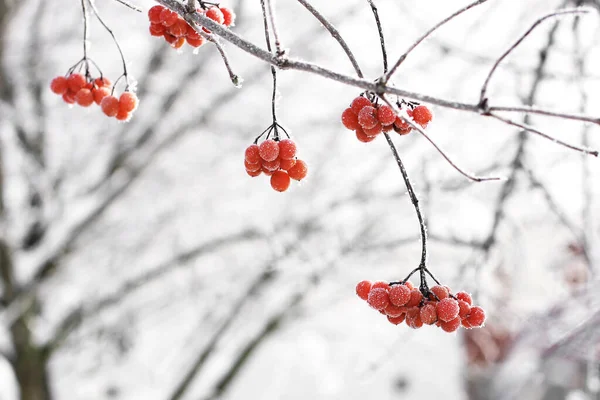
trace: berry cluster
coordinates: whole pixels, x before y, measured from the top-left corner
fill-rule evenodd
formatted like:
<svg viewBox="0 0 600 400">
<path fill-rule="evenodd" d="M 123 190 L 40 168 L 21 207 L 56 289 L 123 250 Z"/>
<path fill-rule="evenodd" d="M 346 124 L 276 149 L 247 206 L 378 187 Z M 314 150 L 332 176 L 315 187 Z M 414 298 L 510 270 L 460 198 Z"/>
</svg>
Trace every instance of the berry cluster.
<svg viewBox="0 0 600 400">
<path fill-rule="evenodd" d="M 296 158 L 296 144 L 290 139 L 280 140 L 278 138 L 264 140 L 260 145 L 253 144 L 245 150 L 245 158 L 244 162 L 246 171 L 251 177 L 256 177 L 262 174 L 270 176 L 270 183 L 273 189 L 280 192 L 286 191 L 289 187 L 292 179 L 300 181 L 306 177 L 307 173 L 307 166 L 305 162 Z"/>
<path fill-rule="evenodd" d="M 393 130 L 402 135 L 409 134 L 413 128 L 399 116 L 395 114 L 394 110 L 387 105 L 381 105 L 361 95 L 355 98 L 349 107 L 343 111 L 341 118 L 343 125 L 348 129 L 356 132 L 357 139 L 362 142 L 366 143 L 372 141 L 381 133 Z M 398 106 L 407 105 L 406 112 L 408 116 L 416 123 L 425 128 L 432 119 L 432 113 L 426 106 L 403 102 Z"/>
<path fill-rule="evenodd" d="M 426 296 L 408 281 L 405 283 L 389 284 L 385 282 L 376 282 L 372 284 L 368 281 L 360 281 L 356 287 L 356 292 L 359 297 L 364 300 L 373 308 L 385 315 L 391 323 L 397 325 L 404 322 L 410 327 L 414 329 L 420 328 L 424 325 L 435 325 L 447 332 L 454 332 L 461 326 L 468 328 L 482 327 L 485 321 L 485 312 L 481 307 L 473 306 L 470 294 L 463 292 L 459 292 L 454 295 L 450 293 L 449 287 L 443 286 L 435 286 L 426 290 Z"/>
<path fill-rule="evenodd" d="M 138 98 L 133 92 L 125 91 L 118 99 L 111 94 L 111 83 L 109 79 L 105 77 L 101 77 L 94 79 L 78 73 L 71 73 L 67 76 L 58 76 L 51 81 L 50 88 L 56 94 L 61 95 L 64 101 L 68 104 L 77 104 L 83 107 L 88 107 L 94 103 L 100 106 L 105 115 L 112 117 L 116 117 L 117 120 L 124 121 L 128 121 L 136 108 L 138 103 Z"/>
<path fill-rule="evenodd" d="M 149 31 L 152 36 L 163 37 L 173 47 L 177 49 L 181 48 L 186 42 L 192 47 L 197 48 L 204 44 L 204 39 L 198 32 L 176 13 L 160 5 L 155 5 L 148 12 L 148 16 L 150 23 Z M 201 4 L 202 8 L 196 11 L 218 23 L 229 27 L 234 25 L 235 19 L 235 15 L 233 11 L 226 7 L 218 7 L 214 6 L 206 7 L 202 1 Z M 203 28 L 204 32 L 211 33 L 207 29 Z"/>
</svg>

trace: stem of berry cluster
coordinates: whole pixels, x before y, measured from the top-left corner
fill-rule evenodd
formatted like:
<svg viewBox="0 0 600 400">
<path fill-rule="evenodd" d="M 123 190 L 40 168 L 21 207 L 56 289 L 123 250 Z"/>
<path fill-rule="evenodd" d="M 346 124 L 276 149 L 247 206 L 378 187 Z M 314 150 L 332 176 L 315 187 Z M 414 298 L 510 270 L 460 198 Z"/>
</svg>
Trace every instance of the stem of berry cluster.
<svg viewBox="0 0 600 400">
<path fill-rule="evenodd" d="M 277 71 L 275 66 L 271 65 L 271 71 L 273 82 L 273 87 L 271 103 L 272 118 L 273 120 L 272 129 L 273 127 L 275 134 L 274 133 L 275 140 L 279 138 L 278 126 L 276 114 L 276 106 L 277 84 Z M 265 2 L 265 0 L 261 0 L 261 4 L 265 34 L 266 45 L 269 52 L 272 53 L 272 49 L 268 22 L 267 9 Z"/>
<path fill-rule="evenodd" d="M 84 59 L 87 59 L 87 49 L 88 27 L 88 18 L 86 4 L 86 0 L 81 0 L 81 2 L 83 17 L 84 22 L 83 27 L 83 47 Z"/>
</svg>

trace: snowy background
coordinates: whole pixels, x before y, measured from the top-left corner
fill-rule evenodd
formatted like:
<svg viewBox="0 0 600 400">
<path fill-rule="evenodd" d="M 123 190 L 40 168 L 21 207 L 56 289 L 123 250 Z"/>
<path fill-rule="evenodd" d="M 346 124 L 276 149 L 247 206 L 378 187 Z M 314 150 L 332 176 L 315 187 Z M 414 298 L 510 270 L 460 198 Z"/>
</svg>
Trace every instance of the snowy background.
<svg viewBox="0 0 600 400">
<path fill-rule="evenodd" d="M 340 124 L 340 115 L 359 90 L 301 72 L 281 72 L 278 120 L 291 133 L 309 167 L 309 178 L 284 193 L 274 193 L 265 177 L 249 178 L 243 168 L 243 151 L 270 123 L 270 74 L 268 66 L 227 44 L 233 70 L 245 80 L 242 90 L 233 87 L 214 47 L 177 51 L 148 34 L 147 10 L 153 2 L 136 2 L 145 12 L 138 14 L 111 0 L 95 2 L 120 42 L 137 85 L 141 105 L 127 125 L 103 116 L 98 108 L 69 108 L 47 86 L 82 57 L 82 20 L 79 2 L 24 0 L 4 16 L 0 76 L 3 106 L 0 110 L 0 196 L 0 242 L 8 247 L 14 278 L 0 277 L 0 400 L 50 398 L 19 396 L 18 371 L 27 356 L 16 351 L 22 340 L 39 355 L 53 399 L 381 399 L 599 399 L 598 295 L 594 294 L 598 255 L 599 161 L 476 114 L 434 107 L 434 120 L 427 129 L 431 136 L 460 166 L 481 175 L 504 175 L 505 181 L 474 184 L 463 179 L 418 133 L 394 138 L 423 205 L 430 233 L 429 267 L 446 285 L 471 292 L 489 314 L 486 330 L 448 334 L 429 326 L 413 332 L 405 325 L 393 326 L 356 297 L 354 287 L 359 280 L 399 280 L 419 264 L 420 252 L 418 224 L 397 168 L 383 137 L 364 145 Z M 449 23 L 411 55 L 393 80 L 397 87 L 446 99 L 476 104 L 481 86 L 495 59 L 541 15 L 578 3 L 600 8 L 594 1 L 491 0 Z M 567 17 L 546 21 L 503 63 L 490 84 L 489 95 L 492 105 L 526 105 L 531 98 L 538 107 L 597 116 L 600 103 L 600 19 L 596 10 L 583 18 Z M 280 35 L 291 55 L 352 75 L 351 65 L 337 44 L 302 6 L 290 0 L 277 1 Z M 427 29 L 463 5 L 463 1 L 378 0 L 391 61 Z M 367 1 L 312 1 L 341 30 L 369 80 L 382 74 L 378 35 Z M 600 148 L 600 127 L 553 118 L 531 117 L 531 124 L 567 142 Z M 122 72 L 117 50 L 96 20 L 90 30 L 90 55 L 113 81 Z M 235 32 L 262 46 L 264 38 L 259 1 L 238 0 L 231 3 L 239 16 Z M 14 329 L 22 321 L 28 334 Z"/>
</svg>

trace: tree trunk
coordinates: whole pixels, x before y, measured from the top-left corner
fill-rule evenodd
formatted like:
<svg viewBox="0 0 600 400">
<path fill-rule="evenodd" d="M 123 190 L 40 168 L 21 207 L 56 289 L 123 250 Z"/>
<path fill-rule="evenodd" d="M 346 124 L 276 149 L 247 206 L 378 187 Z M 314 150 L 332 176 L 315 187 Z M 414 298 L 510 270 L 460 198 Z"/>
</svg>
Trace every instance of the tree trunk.
<svg viewBox="0 0 600 400">
<path fill-rule="evenodd" d="M 49 384 L 46 353 L 44 349 L 37 346 L 33 342 L 26 315 L 18 318 L 11 327 L 12 342 L 14 346 L 14 353 L 13 364 L 20 391 L 20 400 L 52 400 Z"/>
</svg>

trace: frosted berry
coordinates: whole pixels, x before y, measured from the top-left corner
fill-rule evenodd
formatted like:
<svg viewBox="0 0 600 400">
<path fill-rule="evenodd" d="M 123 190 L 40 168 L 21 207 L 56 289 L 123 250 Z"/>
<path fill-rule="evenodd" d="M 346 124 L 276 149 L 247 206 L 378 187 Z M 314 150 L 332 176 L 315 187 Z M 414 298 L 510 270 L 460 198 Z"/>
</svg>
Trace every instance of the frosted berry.
<svg viewBox="0 0 600 400">
<path fill-rule="evenodd" d="M 119 99 L 119 108 L 120 110 L 124 110 L 126 112 L 130 112 L 134 111 L 137 107 L 138 103 L 138 99 L 135 93 L 129 92 L 126 92 L 122 93 Z"/>
<path fill-rule="evenodd" d="M 456 297 L 459 301 L 460 300 L 464 301 L 470 305 L 472 305 L 472 298 L 470 294 L 466 292 L 462 291 L 457 293 L 456 292 Z"/>
<path fill-rule="evenodd" d="M 381 133 L 382 131 L 382 126 L 378 121 L 377 123 L 373 128 L 367 129 L 363 129 L 364 132 L 367 136 L 374 137 Z"/>
<path fill-rule="evenodd" d="M 446 298 L 442 300 L 437 304 L 437 310 L 438 318 L 442 321 L 446 322 L 454 319 L 458 317 L 459 313 L 459 307 L 457 301 L 451 298 Z"/>
<path fill-rule="evenodd" d="M 432 114 L 430 110 L 425 106 L 423 105 L 418 105 L 412 112 L 412 116 L 414 121 L 422 126 L 426 126 L 432 119 Z"/>
<path fill-rule="evenodd" d="M 224 22 L 224 16 L 222 12 L 219 8 L 215 7 L 211 7 L 205 12 L 206 17 L 211 19 L 219 24 L 223 24 Z"/>
<path fill-rule="evenodd" d="M 276 170 L 271 177 L 270 182 L 273 189 L 280 192 L 284 192 L 289 188 L 291 180 L 287 172 L 282 170 Z"/>
<path fill-rule="evenodd" d="M 464 318 L 468 316 L 471 311 L 471 309 L 470 305 L 466 302 L 462 300 L 458 300 L 459 310 L 459 316 L 460 318 Z"/>
<path fill-rule="evenodd" d="M 403 306 L 407 304 L 411 297 L 411 290 L 405 285 L 394 285 L 390 287 L 389 292 L 390 302 L 397 306 Z"/>
<path fill-rule="evenodd" d="M 377 118 L 381 124 L 381 125 L 386 126 L 393 125 L 396 120 L 396 115 L 391 107 L 390 107 L 386 105 L 383 105 L 378 108 L 377 113 Z"/>
<path fill-rule="evenodd" d="M 165 7 L 158 5 L 155 6 L 151 7 L 148 12 L 148 16 L 149 20 L 152 24 L 159 24 L 162 22 L 161 18 L 161 14 Z"/>
<path fill-rule="evenodd" d="M 185 39 L 189 45 L 195 48 L 197 48 L 203 45 L 204 43 L 204 38 L 200 37 L 196 39 L 192 38 L 189 37 L 189 36 L 185 38 Z"/>
<path fill-rule="evenodd" d="M 272 161 L 267 161 L 263 160 L 261 161 L 262 165 L 262 167 L 270 171 L 275 171 L 279 169 L 280 169 L 280 159 L 278 158 Z"/>
<path fill-rule="evenodd" d="M 362 109 L 363 108 L 367 106 L 372 106 L 372 104 L 370 100 L 365 97 L 361 96 L 356 97 L 352 102 L 350 107 L 354 112 L 357 116 Z"/>
<path fill-rule="evenodd" d="M 356 285 L 356 293 L 361 299 L 366 300 L 367 300 L 369 293 L 371 289 L 371 282 L 365 280 L 360 282 Z"/>
<path fill-rule="evenodd" d="M 297 151 L 296 145 L 293 140 L 289 139 L 286 139 L 279 142 L 279 157 L 282 159 L 287 159 L 285 160 L 293 159 L 296 155 L 296 149 Z"/>
<path fill-rule="evenodd" d="M 164 35 L 163 36 L 166 42 L 170 44 L 171 44 L 175 43 L 178 39 L 178 38 L 172 35 L 165 31 Z"/>
<path fill-rule="evenodd" d="M 358 115 L 358 122 L 363 129 L 370 129 L 375 127 L 378 123 L 376 115 L 376 111 L 374 107 L 370 106 L 367 106 L 362 108 Z"/>
<path fill-rule="evenodd" d="M 220 10 L 223 16 L 223 24 L 228 27 L 234 26 L 235 24 L 235 20 L 236 16 L 234 12 L 230 8 L 224 7 L 220 7 Z"/>
<path fill-rule="evenodd" d="M 76 73 L 73 73 L 75 74 L 71 74 L 67 79 L 67 82 L 68 88 L 71 92 L 76 93 L 87 84 L 85 77 L 80 74 Z"/>
<path fill-rule="evenodd" d="M 438 297 L 436 298 L 432 296 L 431 300 L 442 300 L 449 297 L 449 293 L 447 289 L 446 288 L 442 286 L 437 285 L 430 288 L 430 291 Z"/>
<path fill-rule="evenodd" d="M 486 316 L 485 318 L 485 313 L 483 309 L 480 307 L 476 306 L 471 308 L 471 312 L 467 318 L 468 323 L 473 327 L 479 327 L 483 326 Z"/>
<path fill-rule="evenodd" d="M 367 301 L 370 306 L 378 310 L 382 310 L 386 308 L 389 304 L 389 296 L 387 290 L 380 288 L 372 288 L 368 296 Z"/>
<path fill-rule="evenodd" d="M 73 92 L 69 91 L 67 91 L 62 97 L 64 101 L 68 104 L 74 104 L 75 102 L 75 95 Z"/>
<path fill-rule="evenodd" d="M 421 319 L 424 324 L 430 325 L 434 324 L 437 320 L 437 314 L 436 307 L 433 303 L 429 303 L 425 305 L 420 309 L 420 315 Z"/>
<path fill-rule="evenodd" d="M 259 147 L 259 154 L 262 159 L 266 161 L 272 161 L 276 159 L 279 155 L 279 148 L 278 143 L 273 140 L 269 139 L 261 143 Z"/>
<path fill-rule="evenodd" d="M 67 78 L 66 78 L 62 76 L 58 76 L 51 81 L 50 87 L 52 91 L 56 94 L 61 95 L 65 94 L 68 90 L 68 87 Z"/>
<path fill-rule="evenodd" d="M 260 163 L 261 159 L 259 153 L 259 146 L 255 144 L 252 144 L 252 145 L 245 149 L 245 159 L 248 163 L 255 164 Z"/>
<path fill-rule="evenodd" d="M 405 306 L 410 307 L 415 307 L 419 305 L 423 297 L 419 289 L 413 288 L 411 291 L 411 294 L 410 299 Z"/>
<path fill-rule="evenodd" d="M 461 325 L 461 319 L 457 317 L 449 321 L 441 321 L 440 327 L 446 332 L 453 332 L 457 330 Z"/>
<path fill-rule="evenodd" d="M 389 291 L 390 287 L 388 283 L 383 281 L 377 281 L 372 285 L 372 289 L 377 288 L 381 288 L 387 290 L 385 291 Z"/>
<path fill-rule="evenodd" d="M 402 314 L 401 316 L 395 317 L 388 316 L 387 318 L 389 322 L 395 325 L 398 325 L 405 321 L 406 314 Z"/>
<path fill-rule="evenodd" d="M 288 173 L 291 178 L 295 180 L 300 181 L 306 177 L 307 173 L 307 166 L 305 162 L 299 159 L 298 159 L 293 167 L 291 167 L 288 171 Z"/>
<path fill-rule="evenodd" d="M 113 84 L 111 82 L 108 78 L 104 77 L 99 77 L 95 79 L 93 83 L 97 88 L 104 87 L 108 88 L 109 87 Z"/>
<path fill-rule="evenodd" d="M 99 105 L 104 97 L 108 96 L 110 95 L 110 91 L 108 88 L 104 87 L 100 87 L 92 90 L 93 98 L 95 103 Z"/>
<path fill-rule="evenodd" d="M 107 96 L 102 99 L 102 100 L 100 104 L 102 110 L 107 116 L 112 117 L 116 116 L 119 111 L 119 101 L 116 97 L 112 96 Z"/>
<path fill-rule="evenodd" d="M 347 109 L 343 111 L 341 118 L 343 124 L 347 129 L 351 130 L 355 130 L 359 127 L 358 118 L 357 114 L 350 108 L 347 108 Z"/>
<path fill-rule="evenodd" d="M 115 118 L 120 121 L 127 121 L 130 119 L 131 115 L 131 113 L 125 110 L 120 109 L 115 117 Z"/>
<path fill-rule="evenodd" d="M 255 171 L 260 171 L 262 167 L 260 163 L 250 163 L 246 160 L 244 160 L 245 169 L 248 171 L 257 172 Z"/>
<path fill-rule="evenodd" d="M 178 14 L 166 8 L 161 11 L 160 17 L 160 21 L 164 26 L 169 27 L 173 25 L 179 18 Z"/>
<path fill-rule="evenodd" d="M 385 314 L 392 317 L 397 317 L 405 313 L 406 311 L 406 307 L 400 306 L 396 306 L 390 303 L 384 310 Z"/>
<path fill-rule="evenodd" d="M 280 167 L 282 170 L 289 171 L 296 163 L 296 159 L 291 159 L 287 160 L 285 159 L 281 159 L 280 162 Z"/>
<path fill-rule="evenodd" d="M 180 38 L 176 38 L 176 39 L 172 44 L 171 42 L 171 47 L 178 49 L 182 47 L 185 44 L 186 40 L 184 37 L 178 37 Z"/>
<path fill-rule="evenodd" d="M 356 131 L 356 135 L 357 139 L 361 142 L 366 143 L 373 141 L 376 137 L 377 136 L 368 136 L 360 126 Z"/>
<path fill-rule="evenodd" d="M 260 175 L 262 172 L 262 170 L 260 169 L 257 171 L 252 171 L 246 170 L 247 174 L 252 177 L 256 177 Z"/>
<path fill-rule="evenodd" d="M 75 96 L 75 100 L 77 104 L 83 107 L 89 107 L 94 101 L 93 95 L 91 91 L 91 90 L 83 88 L 78 91 Z"/>
<path fill-rule="evenodd" d="M 172 35 L 178 37 L 183 37 L 187 35 L 188 30 L 188 26 L 187 22 L 181 19 L 178 19 L 175 23 L 168 28 L 168 32 Z"/>
</svg>

